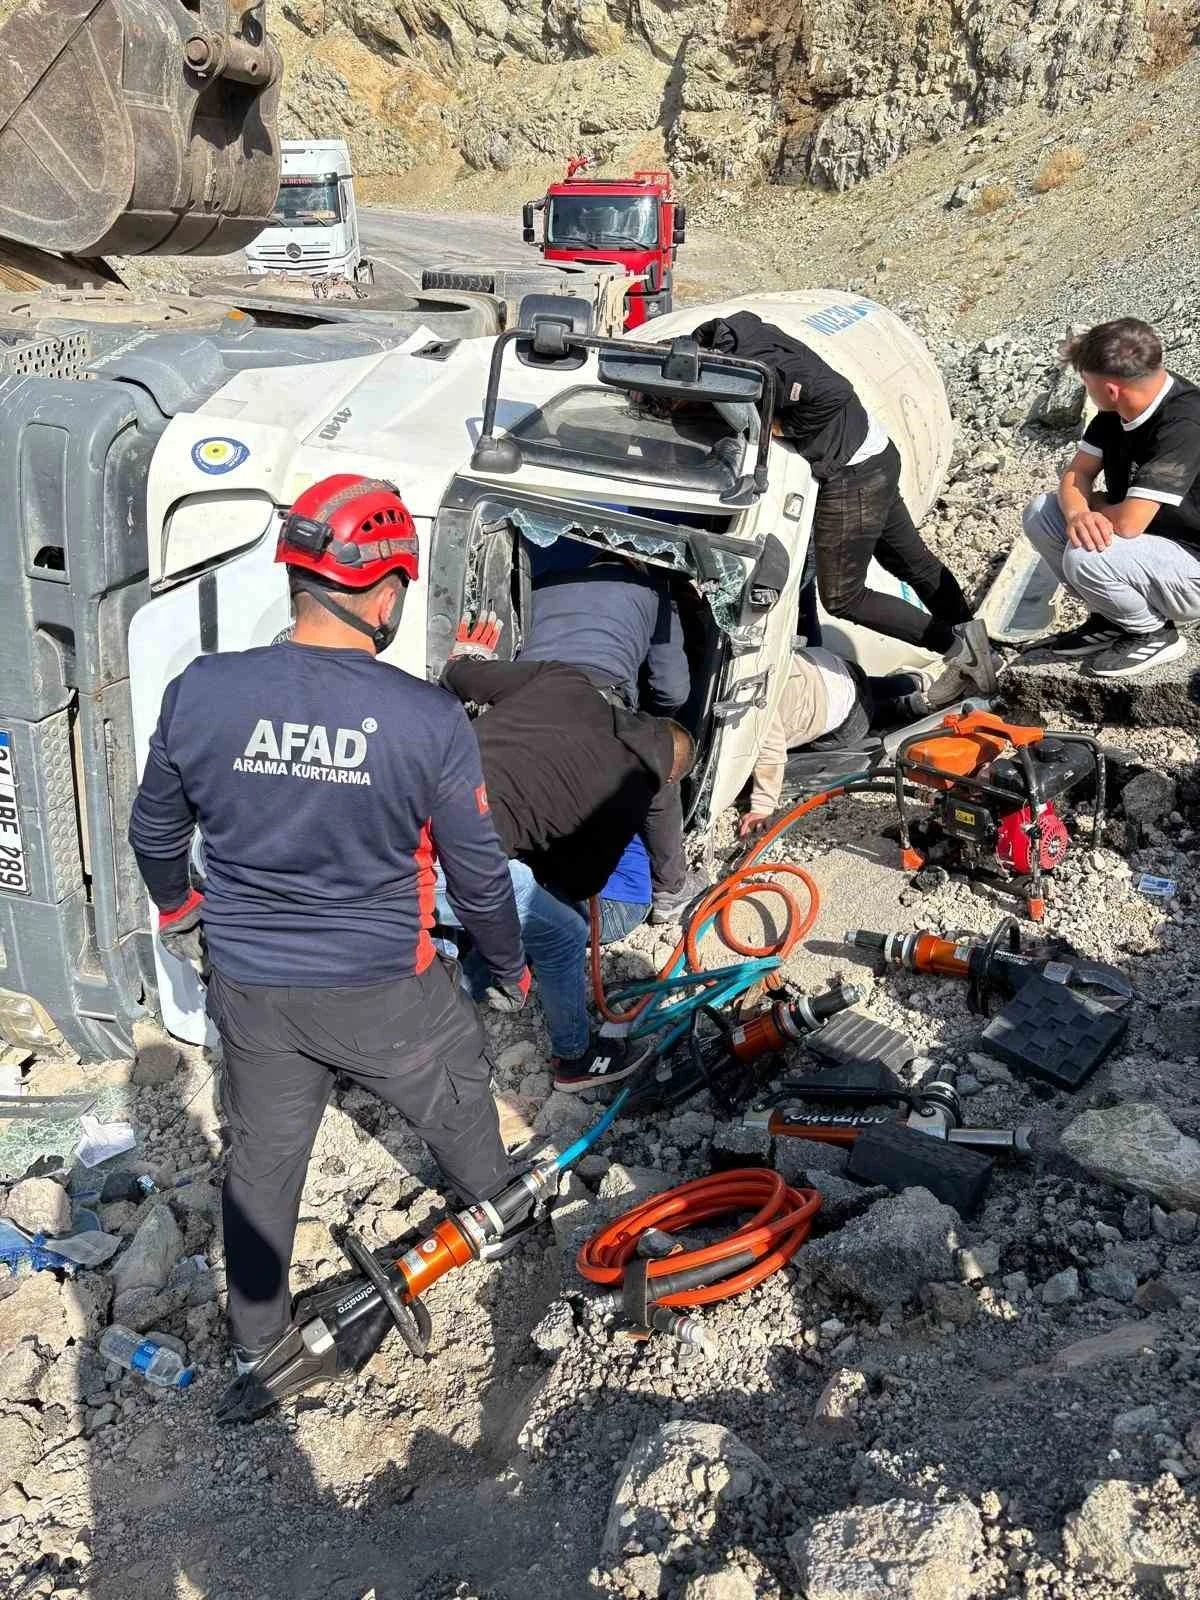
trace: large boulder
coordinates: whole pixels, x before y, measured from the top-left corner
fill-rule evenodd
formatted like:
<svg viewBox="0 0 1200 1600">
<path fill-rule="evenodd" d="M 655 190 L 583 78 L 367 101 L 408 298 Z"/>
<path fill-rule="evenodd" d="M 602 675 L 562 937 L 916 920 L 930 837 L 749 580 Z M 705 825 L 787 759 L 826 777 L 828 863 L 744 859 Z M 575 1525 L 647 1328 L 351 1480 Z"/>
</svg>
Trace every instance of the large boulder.
<svg viewBox="0 0 1200 1600">
<path fill-rule="evenodd" d="M 928 1282 L 951 1282 L 957 1278 L 956 1253 L 959 1247 L 961 1223 L 956 1211 L 936 1200 L 927 1190 L 915 1188 L 876 1203 L 869 1212 L 848 1222 L 844 1227 L 809 1244 L 794 1258 L 800 1283 L 838 1297 L 846 1297 L 876 1313 L 912 1300 Z"/>
<path fill-rule="evenodd" d="M 1194 1498 L 1186 1494 L 1173 1476 L 1165 1475 L 1148 1488 L 1120 1480 L 1106 1480 L 1090 1492 L 1079 1511 L 1067 1518 L 1063 1533 L 1063 1548 L 1069 1566 L 1101 1583 L 1121 1584 L 1136 1583 L 1139 1590 L 1172 1574 L 1194 1573 L 1200 1569 L 1200 1511 Z"/>
<path fill-rule="evenodd" d="M 787 1543 L 807 1600 L 957 1600 L 967 1600 L 980 1592 L 974 1569 L 983 1548 L 981 1517 L 975 1506 L 966 1499 L 934 1506 L 897 1498 L 875 1506 L 852 1507 L 818 1520 L 807 1535 L 797 1535 Z"/>
<path fill-rule="evenodd" d="M 629 1452 L 615 1489 L 602 1544 L 601 1559 L 612 1567 L 631 1556 L 651 1549 L 664 1560 L 716 1546 L 720 1538 L 719 1525 L 727 1513 L 740 1524 L 752 1515 L 777 1520 L 787 1509 L 787 1494 L 767 1464 L 726 1427 L 710 1422 L 679 1420 L 667 1423 L 654 1432 L 639 1435 Z"/>
<path fill-rule="evenodd" d="M 1127 1191 L 1147 1195 L 1170 1208 L 1200 1209 L 1200 1142 L 1181 1133 L 1162 1112 L 1152 1105 L 1135 1103 L 1104 1110 L 1090 1110 L 1075 1118 L 1061 1133 L 1062 1149 L 1090 1174 Z"/>
<path fill-rule="evenodd" d="M 128 1246 L 110 1270 L 120 1319 L 122 1301 L 161 1290 L 166 1286 L 172 1272 L 184 1249 L 184 1239 L 168 1205 L 157 1203 L 151 1206 Z"/>
<path fill-rule="evenodd" d="M 12 1222 L 30 1234 L 41 1234 L 51 1237 L 67 1235 L 71 1221 L 71 1203 L 67 1192 L 60 1184 L 49 1178 L 28 1178 L 16 1184 L 9 1193 L 5 1207 L 6 1214 Z"/>
</svg>

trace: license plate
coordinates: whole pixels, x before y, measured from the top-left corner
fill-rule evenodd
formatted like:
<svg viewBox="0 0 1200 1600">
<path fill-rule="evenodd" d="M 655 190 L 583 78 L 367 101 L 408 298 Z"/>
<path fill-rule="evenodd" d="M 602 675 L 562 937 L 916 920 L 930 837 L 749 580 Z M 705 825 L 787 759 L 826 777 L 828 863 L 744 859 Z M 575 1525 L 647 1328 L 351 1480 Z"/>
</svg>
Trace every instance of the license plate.
<svg viewBox="0 0 1200 1600">
<path fill-rule="evenodd" d="M 29 894 L 26 860 L 17 801 L 16 775 L 10 733 L 0 729 L 0 892 Z"/>
</svg>

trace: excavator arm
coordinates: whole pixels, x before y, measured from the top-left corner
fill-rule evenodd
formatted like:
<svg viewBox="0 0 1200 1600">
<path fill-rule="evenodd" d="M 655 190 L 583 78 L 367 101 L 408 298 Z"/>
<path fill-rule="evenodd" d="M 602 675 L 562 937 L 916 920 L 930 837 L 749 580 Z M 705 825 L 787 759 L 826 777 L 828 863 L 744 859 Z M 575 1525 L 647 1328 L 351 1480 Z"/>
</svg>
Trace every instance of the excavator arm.
<svg viewBox="0 0 1200 1600">
<path fill-rule="evenodd" d="M 6 241 L 25 248 L 11 252 L 11 263 L 36 276 L 37 253 L 78 258 L 149 254 L 226 254 L 242 248 L 267 224 L 276 199 L 280 158 L 276 124 L 282 61 L 265 28 L 266 0 L 24 0 L 0 31 L 0 279 L 4 273 Z M 45 273 L 48 281 L 62 281 L 62 265 Z M 0 18 L 13 8 L 0 0 Z"/>
</svg>

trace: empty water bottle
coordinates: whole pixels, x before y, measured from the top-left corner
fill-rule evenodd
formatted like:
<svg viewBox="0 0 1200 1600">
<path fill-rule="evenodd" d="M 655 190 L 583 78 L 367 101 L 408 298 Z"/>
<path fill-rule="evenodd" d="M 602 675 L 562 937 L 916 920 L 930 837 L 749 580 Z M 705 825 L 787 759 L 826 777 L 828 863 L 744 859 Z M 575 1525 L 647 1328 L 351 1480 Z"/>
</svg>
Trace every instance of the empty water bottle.
<svg viewBox="0 0 1200 1600">
<path fill-rule="evenodd" d="M 125 1370 L 137 1373 L 156 1385 L 169 1388 L 184 1388 L 193 1380 L 193 1369 L 179 1352 L 156 1340 L 134 1332 L 120 1325 L 114 1325 L 105 1330 L 99 1342 L 100 1353 L 107 1359 Z"/>
</svg>

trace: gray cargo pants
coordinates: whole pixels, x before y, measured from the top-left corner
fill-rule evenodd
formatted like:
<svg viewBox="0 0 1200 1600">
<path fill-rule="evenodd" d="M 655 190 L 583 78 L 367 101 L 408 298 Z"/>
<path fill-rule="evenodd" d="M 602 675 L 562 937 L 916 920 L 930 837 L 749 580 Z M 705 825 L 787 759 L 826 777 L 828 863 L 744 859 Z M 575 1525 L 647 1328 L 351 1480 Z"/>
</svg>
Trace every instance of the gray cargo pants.
<svg viewBox="0 0 1200 1600">
<path fill-rule="evenodd" d="M 1038 494 L 1024 511 L 1023 523 L 1026 536 L 1057 577 L 1091 611 L 1109 619 L 1131 634 L 1155 632 L 1167 618 L 1177 623 L 1200 620 L 1200 556 L 1171 539 L 1146 533 L 1131 539 L 1118 538 L 1103 552 L 1084 551 L 1068 545 L 1065 519 L 1055 494 Z"/>
<path fill-rule="evenodd" d="M 208 1010 L 221 1035 L 225 1062 L 225 1099 L 231 1138 L 223 1196 L 223 1223 L 232 1342 L 253 1350 L 273 1342 L 290 1320 L 289 1266 L 308 1158 L 338 1071 L 398 1109 L 431 1149 L 448 1181 L 467 1202 L 491 1197 L 510 1179 L 510 1167 L 500 1137 L 482 1026 L 473 1004 L 452 976 L 453 964 L 438 959 L 422 974 L 385 984 L 324 989 L 239 985 L 213 971 L 208 988 Z"/>
</svg>

